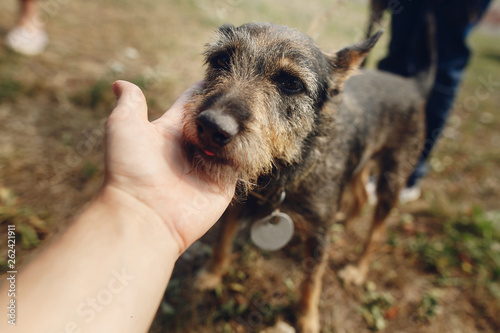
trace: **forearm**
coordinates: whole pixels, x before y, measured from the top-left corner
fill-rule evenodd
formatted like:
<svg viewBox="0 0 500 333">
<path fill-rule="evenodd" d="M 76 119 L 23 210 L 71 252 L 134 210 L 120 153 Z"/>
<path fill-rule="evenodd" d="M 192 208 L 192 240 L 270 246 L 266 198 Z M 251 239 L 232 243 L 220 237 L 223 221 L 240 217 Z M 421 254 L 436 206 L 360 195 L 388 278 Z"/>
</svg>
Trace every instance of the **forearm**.
<svg viewBox="0 0 500 333">
<path fill-rule="evenodd" d="M 49 245 L 41 255 L 25 267 L 18 277 L 18 291 L 16 301 L 19 316 L 13 331 L 20 332 L 141 332 L 147 331 L 167 284 L 179 251 L 177 243 L 173 239 L 168 229 L 160 218 L 147 207 L 120 190 L 106 187 L 60 239 Z M 6 304 L 7 293 L 5 284 L 0 293 L 1 304 Z M 4 331 L 3 327 L 10 326 L 4 319 L 0 325 L 0 331 Z"/>
</svg>

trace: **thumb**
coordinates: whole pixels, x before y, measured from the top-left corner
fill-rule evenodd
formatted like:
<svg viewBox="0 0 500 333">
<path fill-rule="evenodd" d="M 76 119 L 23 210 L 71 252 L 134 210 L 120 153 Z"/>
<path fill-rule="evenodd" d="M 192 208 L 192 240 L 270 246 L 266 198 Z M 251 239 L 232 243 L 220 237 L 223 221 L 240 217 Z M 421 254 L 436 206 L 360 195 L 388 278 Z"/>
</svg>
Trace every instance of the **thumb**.
<svg viewBox="0 0 500 333">
<path fill-rule="evenodd" d="M 158 124 L 168 127 L 174 124 L 179 123 L 183 115 L 185 106 L 188 104 L 190 98 L 200 91 L 203 87 L 205 81 L 199 81 L 182 93 L 174 103 L 169 110 L 168 110 L 159 118 L 153 123 Z"/>
<path fill-rule="evenodd" d="M 109 118 L 120 120 L 121 119 L 125 119 L 131 116 L 140 118 L 143 120 L 147 120 L 147 106 L 145 97 L 140 88 L 134 84 L 126 81 L 114 81 L 112 88 L 117 98 L 116 105 Z"/>
</svg>

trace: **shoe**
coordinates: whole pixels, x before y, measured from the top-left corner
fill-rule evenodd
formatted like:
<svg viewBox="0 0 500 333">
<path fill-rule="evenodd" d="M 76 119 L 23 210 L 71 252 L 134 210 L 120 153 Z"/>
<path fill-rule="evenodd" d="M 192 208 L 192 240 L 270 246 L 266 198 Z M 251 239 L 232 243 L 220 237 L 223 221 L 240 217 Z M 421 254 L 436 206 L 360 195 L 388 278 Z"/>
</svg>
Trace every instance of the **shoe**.
<svg viewBox="0 0 500 333">
<path fill-rule="evenodd" d="M 30 56 L 37 55 L 43 52 L 46 47 L 48 43 L 48 37 L 46 33 L 42 28 L 18 26 L 13 29 L 7 34 L 5 43 L 9 48 L 18 53 Z"/>
<path fill-rule="evenodd" d="M 399 202 L 400 204 L 404 204 L 418 200 L 421 196 L 421 189 L 420 184 L 416 184 L 411 187 L 406 187 L 402 190 L 400 191 L 399 196 Z"/>
<path fill-rule="evenodd" d="M 406 187 L 400 191 L 399 196 L 399 203 L 404 204 L 418 200 L 421 196 L 421 189 L 420 184 L 417 183 L 411 187 Z M 366 184 L 365 188 L 368 196 L 368 201 L 370 205 L 375 205 L 377 202 L 376 186 L 375 179 L 371 178 Z"/>
<path fill-rule="evenodd" d="M 374 205 L 377 203 L 376 185 L 375 180 L 373 177 L 370 177 L 369 181 L 367 182 L 365 186 L 366 192 L 368 196 L 368 203 L 373 206 Z"/>
</svg>

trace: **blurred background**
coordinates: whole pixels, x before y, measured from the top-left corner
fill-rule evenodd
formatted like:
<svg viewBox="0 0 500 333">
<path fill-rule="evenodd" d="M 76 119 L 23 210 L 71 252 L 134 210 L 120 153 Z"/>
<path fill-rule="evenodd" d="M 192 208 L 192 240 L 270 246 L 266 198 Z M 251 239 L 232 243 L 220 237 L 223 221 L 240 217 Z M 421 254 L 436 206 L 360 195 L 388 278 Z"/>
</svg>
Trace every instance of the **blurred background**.
<svg viewBox="0 0 500 333">
<path fill-rule="evenodd" d="M 140 86 L 147 97 L 151 119 L 155 119 L 167 109 L 179 94 L 203 76 L 203 46 L 209 41 L 215 28 L 224 23 L 240 24 L 253 21 L 267 21 L 294 27 L 310 35 L 325 49 L 337 49 L 362 39 L 368 17 L 368 1 L 322 0 L 311 1 L 285 0 L 268 1 L 216 0 L 118 0 L 84 1 L 50 0 L 40 1 L 40 16 L 49 37 L 49 44 L 43 54 L 27 57 L 8 50 L 3 39 L 17 21 L 19 4 L 17 0 L 2 0 L 0 4 L 0 235 L 5 234 L 8 224 L 15 224 L 18 232 L 17 264 L 22 264 L 48 240 L 63 229 L 96 192 L 103 180 L 103 124 L 114 104 L 111 83 L 118 79 L 130 80 Z M 325 332 L 367 332 L 384 329 L 389 332 L 500 332 L 500 69 L 500 0 L 493 0 L 488 12 L 469 40 L 473 54 L 447 127 L 430 161 L 432 171 L 423 181 L 423 198 L 401 207 L 390 216 L 388 241 L 376 255 L 368 285 L 363 288 L 344 288 L 334 274 L 337 270 L 360 253 L 369 223 L 370 208 L 348 228 L 334 226 L 332 252 L 321 300 L 322 322 Z M 296 241 L 277 253 L 262 253 L 249 244 L 244 231 L 237 242 L 237 258 L 224 282 L 215 292 L 201 295 L 192 293 L 192 277 L 210 253 L 211 232 L 183 257 L 182 256 L 150 332 L 256 332 L 292 316 L 297 287 L 302 275 L 300 243 Z M 388 29 L 370 57 L 368 67 L 373 67 L 385 53 L 390 35 Z M 7 250 L 0 253 L 0 273 L 7 272 Z M 0 249 L 6 249 L 6 237 L 0 237 Z M 389 27 L 390 18 L 387 13 L 382 25 Z"/>
</svg>

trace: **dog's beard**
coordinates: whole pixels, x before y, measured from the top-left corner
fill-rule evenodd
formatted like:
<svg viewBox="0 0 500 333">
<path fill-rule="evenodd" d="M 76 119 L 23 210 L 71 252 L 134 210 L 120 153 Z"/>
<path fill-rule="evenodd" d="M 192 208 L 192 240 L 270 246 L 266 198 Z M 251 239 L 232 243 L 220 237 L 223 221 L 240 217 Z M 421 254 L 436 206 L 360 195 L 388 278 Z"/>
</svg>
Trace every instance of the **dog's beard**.
<svg viewBox="0 0 500 333">
<path fill-rule="evenodd" d="M 238 195 L 246 196 L 256 185 L 257 179 L 262 175 L 269 174 L 273 166 L 273 159 L 269 150 L 265 148 L 268 146 L 252 131 L 245 131 L 245 133 L 240 133 L 226 146 L 215 150 L 211 148 L 205 147 L 199 139 L 196 125 L 193 113 L 187 111 L 182 136 L 186 155 L 192 166 L 191 172 L 195 172 L 199 177 L 205 181 L 214 183 L 223 188 L 236 183 Z"/>
</svg>

